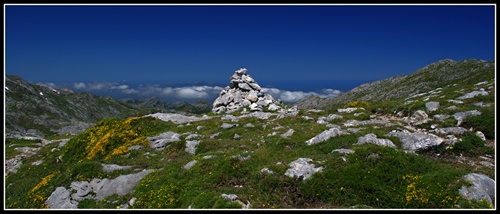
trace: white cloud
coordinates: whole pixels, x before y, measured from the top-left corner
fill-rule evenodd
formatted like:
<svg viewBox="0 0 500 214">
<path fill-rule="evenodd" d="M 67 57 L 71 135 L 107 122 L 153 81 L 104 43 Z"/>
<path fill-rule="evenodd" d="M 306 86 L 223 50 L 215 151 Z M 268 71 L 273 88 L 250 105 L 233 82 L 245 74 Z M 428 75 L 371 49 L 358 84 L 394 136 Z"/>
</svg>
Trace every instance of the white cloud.
<svg viewBox="0 0 500 214">
<path fill-rule="evenodd" d="M 181 88 L 176 88 L 176 95 L 181 98 L 191 99 L 194 98 L 207 98 L 209 94 L 202 90 L 196 90 L 196 87 L 192 88 L 188 87 L 185 87 Z"/>
<path fill-rule="evenodd" d="M 88 83 L 79 82 L 70 84 L 74 89 L 97 92 L 115 93 L 145 97 L 157 97 L 177 100 L 202 99 L 210 101 L 211 99 L 215 99 L 220 93 L 223 87 L 217 86 L 209 86 L 205 85 L 201 86 L 166 87 L 154 84 L 150 85 L 141 85 L 133 86 L 111 82 L 96 82 Z M 325 98 L 332 97 L 339 95 L 341 91 L 333 89 L 324 89 L 312 92 L 282 90 L 277 88 L 261 88 L 264 92 L 273 96 L 273 98 L 278 99 L 284 102 L 293 103 L 297 102 L 309 96 L 313 95 Z"/>
<path fill-rule="evenodd" d="M 138 94 L 139 92 L 139 90 L 133 89 L 125 89 L 121 90 L 122 93 L 129 94 Z"/>
<path fill-rule="evenodd" d="M 114 87 L 117 89 L 124 90 L 129 88 L 129 86 L 127 85 L 121 85 Z"/>
<path fill-rule="evenodd" d="M 76 89 L 84 89 L 86 88 L 86 84 L 82 82 L 78 82 L 80 83 L 73 83 L 73 88 Z"/>
<path fill-rule="evenodd" d="M 341 93 L 341 91 L 332 89 L 323 89 L 318 93 L 319 92 L 314 92 L 292 91 L 282 90 L 275 88 L 262 88 L 264 92 L 272 95 L 274 99 L 279 99 L 284 102 L 287 102 L 292 103 L 297 102 L 311 95 L 319 96 L 320 97 L 327 98 L 336 96 Z"/>
<path fill-rule="evenodd" d="M 53 88 L 56 88 L 58 86 L 56 84 L 51 82 L 46 82 L 48 83 L 43 83 L 46 85 Z"/>
<path fill-rule="evenodd" d="M 95 90 L 93 91 L 102 90 L 108 90 L 112 88 L 112 83 L 104 82 L 95 82 L 91 83 L 88 83 L 88 90 Z"/>
</svg>

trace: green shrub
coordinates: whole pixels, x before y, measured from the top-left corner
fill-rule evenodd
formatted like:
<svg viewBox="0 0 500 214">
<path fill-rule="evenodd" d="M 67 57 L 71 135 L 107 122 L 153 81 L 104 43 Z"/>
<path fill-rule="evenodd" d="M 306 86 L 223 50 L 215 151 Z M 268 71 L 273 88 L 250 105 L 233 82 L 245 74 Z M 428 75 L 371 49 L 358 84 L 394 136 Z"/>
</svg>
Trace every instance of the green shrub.
<svg viewBox="0 0 500 214">
<path fill-rule="evenodd" d="M 486 153 L 494 153 L 494 151 L 493 151 L 487 147 L 485 141 L 484 141 L 474 133 L 470 132 L 468 132 L 462 139 L 462 140 L 458 142 L 452 147 L 451 151 L 453 151 L 453 153 L 457 155 L 462 154 L 475 157 Z"/>
<path fill-rule="evenodd" d="M 71 169 L 70 170 L 70 176 L 75 179 L 78 180 L 85 180 L 89 181 L 94 178 L 98 178 L 103 176 L 104 174 L 103 168 L 101 163 L 97 161 L 85 161 L 87 162 L 82 162 L 78 163 Z"/>
<path fill-rule="evenodd" d="M 461 126 L 462 126 L 469 129 L 469 128 L 474 127 L 475 130 L 483 132 L 483 133 L 487 139 L 494 139 L 495 137 L 495 114 L 494 109 L 490 108 L 482 110 L 480 115 L 471 115 L 464 119 Z"/>
</svg>

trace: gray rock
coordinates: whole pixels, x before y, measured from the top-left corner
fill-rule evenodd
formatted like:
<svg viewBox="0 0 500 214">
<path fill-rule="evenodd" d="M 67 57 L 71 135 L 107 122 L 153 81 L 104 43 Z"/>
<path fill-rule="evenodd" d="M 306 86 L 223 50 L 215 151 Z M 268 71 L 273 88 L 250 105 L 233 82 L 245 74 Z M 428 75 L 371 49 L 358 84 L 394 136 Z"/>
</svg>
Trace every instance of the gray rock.
<svg viewBox="0 0 500 214">
<path fill-rule="evenodd" d="M 409 119 L 408 123 L 413 125 L 417 125 L 422 124 L 428 122 L 428 116 L 425 112 L 421 110 L 417 110 Z"/>
<path fill-rule="evenodd" d="M 167 132 L 161 133 L 160 135 L 151 137 L 147 137 L 148 140 L 150 144 L 150 148 L 161 150 L 167 147 L 169 143 L 173 142 L 180 141 L 180 134 L 173 132 L 169 131 Z"/>
<path fill-rule="evenodd" d="M 450 117 L 450 115 L 444 114 L 436 114 L 438 115 L 434 115 L 433 118 L 438 120 L 442 121 Z"/>
<path fill-rule="evenodd" d="M 115 164 L 102 164 L 103 170 L 106 172 L 111 172 L 117 170 L 123 170 L 132 168 L 132 166 L 122 166 Z"/>
<path fill-rule="evenodd" d="M 184 166 L 185 169 L 188 170 L 197 163 L 197 160 L 192 160 L 194 161 L 191 161 Z"/>
<path fill-rule="evenodd" d="M 274 174 L 274 171 L 270 170 L 266 167 L 264 169 L 263 167 L 260 171 L 261 173 Z"/>
<path fill-rule="evenodd" d="M 484 141 L 486 141 L 486 138 L 484 134 L 480 131 L 476 131 L 476 135 L 482 139 Z"/>
<path fill-rule="evenodd" d="M 350 149 L 336 149 L 331 152 L 337 152 L 343 154 L 349 154 L 354 153 L 354 150 Z"/>
<path fill-rule="evenodd" d="M 185 151 L 192 154 L 195 154 L 196 149 L 195 146 L 202 142 L 198 140 L 194 140 L 192 141 L 186 141 L 186 147 Z"/>
<path fill-rule="evenodd" d="M 49 209 L 77 209 L 77 203 L 73 202 L 70 197 L 70 193 L 66 188 L 62 187 L 57 187 L 55 191 L 49 196 L 45 202 Z"/>
<path fill-rule="evenodd" d="M 460 100 L 448 100 L 446 101 L 451 102 L 457 104 L 461 104 L 464 102 Z"/>
<path fill-rule="evenodd" d="M 348 127 L 364 125 L 369 125 L 378 124 L 386 126 L 392 126 L 393 124 L 388 121 L 384 120 L 376 119 L 371 119 L 369 120 L 358 121 L 356 120 L 349 120 L 345 122 L 344 122 L 343 126 Z"/>
<path fill-rule="evenodd" d="M 369 143 L 381 146 L 385 146 L 393 148 L 396 148 L 396 146 L 391 140 L 387 139 L 379 139 L 375 134 L 371 133 L 370 133 L 366 135 L 358 138 L 358 142 L 355 144 L 359 145 L 362 144 Z"/>
<path fill-rule="evenodd" d="M 487 200 L 491 205 L 495 199 L 495 181 L 489 177 L 483 174 L 472 173 L 464 176 L 464 179 L 472 183 L 472 186 L 463 186 L 459 189 L 459 193 L 469 200 Z"/>
<path fill-rule="evenodd" d="M 435 111 L 439 109 L 440 103 L 438 102 L 428 102 L 424 105 L 426 105 L 426 109 L 428 113 L 429 112 Z"/>
<path fill-rule="evenodd" d="M 405 150 L 411 151 L 424 150 L 429 148 L 432 147 L 440 145 L 444 140 L 436 135 L 419 132 L 411 133 L 405 130 L 406 131 L 393 131 L 389 133 L 390 136 L 394 136 L 399 138 L 402 143 L 402 148 Z"/>
<path fill-rule="evenodd" d="M 470 111 L 462 112 L 458 112 L 454 114 L 453 113 L 453 117 L 457 120 L 457 126 L 459 126 L 465 118 L 471 115 L 480 115 L 481 113 L 480 111 L 476 110 L 472 110 Z"/>
<path fill-rule="evenodd" d="M 235 127 L 239 126 L 237 125 L 239 124 L 235 124 L 223 123 L 221 126 L 221 128 L 225 129 L 229 129 Z"/>
<path fill-rule="evenodd" d="M 242 209 L 248 209 L 252 206 L 251 205 L 249 200 L 243 200 L 236 195 L 234 194 L 222 194 L 222 197 L 231 201 L 232 202 L 236 202 L 242 205 Z"/>
<path fill-rule="evenodd" d="M 349 133 L 342 130 L 336 127 L 323 131 L 323 132 L 308 140 L 306 142 L 307 145 L 311 145 L 319 143 L 327 140 L 333 137 L 340 135 L 349 134 Z"/>
<path fill-rule="evenodd" d="M 95 193 L 94 200 L 101 200 L 105 198 L 114 194 L 121 196 L 123 196 L 131 192 L 135 186 L 139 183 L 140 180 L 148 174 L 154 170 L 144 170 L 135 174 L 121 175 L 114 179 L 102 179 L 104 180 L 97 179 L 93 179 L 90 184 L 94 184 L 93 189 Z"/>
<path fill-rule="evenodd" d="M 343 118 L 343 116 L 335 114 L 331 114 L 327 116 L 325 116 L 327 117 L 323 116 L 318 117 L 317 122 L 317 123 L 321 124 L 325 124 L 332 120 L 340 118 Z"/>
<path fill-rule="evenodd" d="M 486 96 L 488 95 L 488 92 L 483 89 L 482 90 L 476 91 L 471 92 L 457 98 L 458 99 L 469 99 L 474 97 L 477 96 L 481 95 Z"/>
<path fill-rule="evenodd" d="M 292 136 L 294 132 L 294 130 L 293 129 L 289 129 L 288 131 L 281 135 L 282 138 L 286 138 Z"/>
<path fill-rule="evenodd" d="M 444 128 L 437 128 L 435 129 L 435 133 L 441 135 L 447 135 L 451 134 L 456 135 L 460 135 L 465 133 L 469 131 L 468 130 L 462 127 L 446 127 Z"/>
<path fill-rule="evenodd" d="M 210 119 L 212 117 L 205 115 L 201 116 L 203 117 L 189 116 L 179 114 L 171 113 L 156 113 L 154 114 L 149 114 L 143 117 L 152 117 L 165 121 L 171 121 L 177 124 L 181 124 L 198 121 Z"/>
<path fill-rule="evenodd" d="M 308 158 L 298 158 L 298 159 L 289 163 L 290 168 L 285 172 L 285 175 L 292 177 L 296 176 L 297 177 L 303 177 L 303 181 L 311 177 L 313 173 L 315 173 L 323 170 L 323 167 L 317 167 L 316 169 L 314 164 L 310 164 L 309 162 L 313 161 L 312 159 Z"/>
<path fill-rule="evenodd" d="M 350 113 L 359 109 L 364 110 L 366 109 L 362 108 L 351 108 L 353 107 L 349 108 L 341 109 L 336 110 L 340 113 Z"/>
</svg>

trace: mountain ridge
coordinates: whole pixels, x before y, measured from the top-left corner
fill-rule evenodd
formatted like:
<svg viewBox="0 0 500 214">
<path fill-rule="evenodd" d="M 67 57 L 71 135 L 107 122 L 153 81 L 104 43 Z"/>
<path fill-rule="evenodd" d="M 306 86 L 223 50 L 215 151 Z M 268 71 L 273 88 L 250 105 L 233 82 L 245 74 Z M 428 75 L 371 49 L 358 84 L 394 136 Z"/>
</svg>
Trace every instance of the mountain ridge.
<svg viewBox="0 0 500 214">
<path fill-rule="evenodd" d="M 432 89 L 448 85 L 455 80 L 457 84 L 462 82 L 466 83 L 472 80 L 489 80 L 494 78 L 495 72 L 494 61 L 489 61 L 474 59 L 468 59 L 460 61 L 455 61 L 451 59 L 444 59 L 428 65 L 408 75 L 396 76 L 363 84 L 349 91 L 332 98 L 322 98 L 315 96 L 311 96 L 300 101 L 296 104 L 299 109 L 317 108 L 318 109 L 327 109 L 330 107 L 340 107 L 350 102 L 356 101 L 375 102 L 383 100 L 399 99 L 432 90 Z M 474 70 L 466 70 L 471 67 Z"/>
</svg>

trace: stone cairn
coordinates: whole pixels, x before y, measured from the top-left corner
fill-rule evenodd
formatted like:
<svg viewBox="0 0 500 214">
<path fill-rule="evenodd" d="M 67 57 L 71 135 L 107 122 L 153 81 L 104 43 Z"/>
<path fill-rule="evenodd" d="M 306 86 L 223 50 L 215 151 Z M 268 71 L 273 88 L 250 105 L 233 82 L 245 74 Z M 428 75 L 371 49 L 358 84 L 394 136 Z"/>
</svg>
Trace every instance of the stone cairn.
<svg viewBox="0 0 500 214">
<path fill-rule="evenodd" d="M 251 76 L 247 74 L 247 68 L 241 68 L 236 70 L 230 78 L 230 84 L 223 89 L 218 97 L 213 103 L 212 113 L 213 112 L 218 114 L 223 112 L 230 113 L 244 107 L 249 106 L 249 111 L 263 111 L 264 107 L 268 107 L 268 110 L 276 110 L 280 108 L 277 106 L 280 102 L 276 100 L 269 94 L 264 93 L 259 85 Z"/>
</svg>

